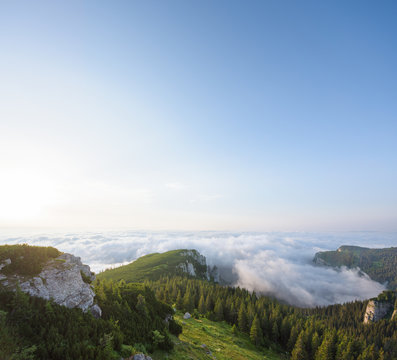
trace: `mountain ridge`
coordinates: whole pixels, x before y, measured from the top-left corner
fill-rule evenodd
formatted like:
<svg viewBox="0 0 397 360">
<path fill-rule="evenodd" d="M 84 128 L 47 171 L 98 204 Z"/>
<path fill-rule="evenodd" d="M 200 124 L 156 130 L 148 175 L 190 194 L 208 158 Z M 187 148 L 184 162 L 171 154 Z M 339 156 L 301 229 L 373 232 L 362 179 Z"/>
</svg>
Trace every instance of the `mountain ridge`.
<svg viewBox="0 0 397 360">
<path fill-rule="evenodd" d="M 220 278 L 218 270 L 216 266 L 210 267 L 206 262 L 206 258 L 195 249 L 178 249 L 160 253 L 153 253 L 145 255 L 137 259 L 126 265 L 111 269 L 107 269 L 97 274 L 99 280 L 103 279 L 117 281 L 123 280 L 127 282 L 143 282 L 146 280 L 158 280 L 160 277 L 168 275 L 169 276 L 182 275 L 209 281 L 219 282 Z"/>
<path fill-rule="evenodd" d="M 313 258 L 313 262 L 318 265 L 323 266 L 340 267 L 345 266 L 349 268 L 358 268 L 369 276 L 373 280 L 387 285 L 388 289 L 393 290 L 397 290 L 397 247 L 383 248 L 370 248 L 348 245 L 343 245 L 334 251 L 327 251 L 317 252 Z"/>
</svg>

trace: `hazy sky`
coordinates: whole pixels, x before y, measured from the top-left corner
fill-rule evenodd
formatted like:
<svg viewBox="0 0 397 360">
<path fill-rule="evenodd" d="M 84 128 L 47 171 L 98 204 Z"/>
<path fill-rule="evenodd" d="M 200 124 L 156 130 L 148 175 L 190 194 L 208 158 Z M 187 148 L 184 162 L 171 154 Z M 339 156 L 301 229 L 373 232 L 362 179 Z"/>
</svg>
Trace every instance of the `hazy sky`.
<svg viewBox="0 0 397 360">
<path fill-rule="evenodd" d="M 392 1 L 120 1 L 0 1 L 0 227 L 89 227 L 164 229 L 283 230 L 397 230 L 397 3 Z"/>
</svg>

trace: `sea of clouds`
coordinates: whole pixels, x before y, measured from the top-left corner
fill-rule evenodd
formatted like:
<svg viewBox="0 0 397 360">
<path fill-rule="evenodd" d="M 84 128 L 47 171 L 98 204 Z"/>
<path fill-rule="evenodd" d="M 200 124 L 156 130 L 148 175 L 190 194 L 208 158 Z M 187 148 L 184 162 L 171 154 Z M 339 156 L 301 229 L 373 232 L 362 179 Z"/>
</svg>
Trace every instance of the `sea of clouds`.
<svg viewBox="0 0 397 360">
<path fill-rule="evenodd" d="M 33 245 L 53 246 L 64 252 L 68 252 L 81 257 L 83 262 L 90 265 L 92 270 L 96 272 L 130 262 L 146 254 L 177 249 L 196 249 L 206 256 L 208 264 L 219 266 L 225 278 L 232 280 L 233 284 L 276 297 L 291 304 L 307 307 L 352 301 L 356 299 L 367 299 L 375 296 L 385 289 L 384 285 L 371 280 L 368 276 L 364 276 L 356 269 L 343 268 L 338 271 L 330 268 L 314 266 L 312 260 L 316 252 L 336 249 L 342 245 L 357 245 L 375 248 L 397 246 L 397 233 L 361 232 L 339 233 L 288 233 L 280 232 L 264 233 L 196 232 L 154 232 L 132 231 L 108 231 L 104 232 L 79 232 L 47 233 L 29 232 L 25 233 L 11 232 L 0 234 L 0 244 L 27 243 Z"/>
</svg>

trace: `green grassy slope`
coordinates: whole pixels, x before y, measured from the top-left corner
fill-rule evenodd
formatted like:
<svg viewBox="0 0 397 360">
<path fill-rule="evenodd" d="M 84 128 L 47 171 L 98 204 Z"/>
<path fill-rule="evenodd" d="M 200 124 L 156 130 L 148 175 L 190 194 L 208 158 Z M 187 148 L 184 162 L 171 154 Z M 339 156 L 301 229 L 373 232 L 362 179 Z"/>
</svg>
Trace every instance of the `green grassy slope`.
<svg viewBox="0 0 397 360">
<path fill-rule="evenodd" d="M 397 247 L 378 249 L 373 249 L 354 246 L 342 246 L 336 251 L 332 251 L 320 252 L 315 255 L 314 261 L 318 263 L 322 261 L 327 265 L 336 267 L 345 266 L 351 268 L 358 267 L 367 274 L 374 280 L 383 283 L 388 281 L 388 288 L 396 290 L 397 288 Z"/>
<path fill-rule="evenodd" d="M 110 269 L 98 274 L 96 278 L 116 281 L 123 280 L 127 282 L 142 282 L 146 280 L 156 280 L 165 275 L 172 276 L 186 274 L 178 266 L 181 264 L 188 262 L 194 265 L 196 272 L 196 278 L 205 279 L 207 269 L 206 265 L 201 265 L 194 256 L 185 255 L 187 251 L 192 252 L 199 257 L 198 251 L 182 249 L 181 250 L 175 250 L 162 253 L 154 253 L 141 257 L 129 264 L 114 269 Z"/>
<path fill-rule="evenodd" d="M 245 360 L 247 359 L 254 360 L 258 359 L 277 360 L 288 358 L 282 355 L 268 349 L 258 349 L 251 343 L 248 335 L 239 333 L 233 334 L 231 326 L 224 322 L 214 322 L 205 318 L 197 319 L 191 318 L 186 320 L 182 318 L 182 314 L 178 313 L 175 317 L 182 324 L 183 332 L 178 338 L 174 337 L 174 349 L 168 354 L 159 351 L 151 355 L 154 360 L 167 359 L 173 360 L 196 359 L 208 359 L 215 358 L 219 360 L 228 360 L 232 359 L 237 360 Z"/>
</svg>

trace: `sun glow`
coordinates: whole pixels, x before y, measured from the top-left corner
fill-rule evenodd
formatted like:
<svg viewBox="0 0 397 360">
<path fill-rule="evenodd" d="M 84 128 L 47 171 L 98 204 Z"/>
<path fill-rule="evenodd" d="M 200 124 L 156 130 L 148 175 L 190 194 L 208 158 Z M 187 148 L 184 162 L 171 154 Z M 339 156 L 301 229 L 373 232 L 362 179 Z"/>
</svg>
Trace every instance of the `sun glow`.
<svg viewBox="0 0 397 360">
<path fill-rule="evenodd" d="M 21 221 L 33 220 L 42 214 L 48 206 L 54 202 L 55 194 L 55 188 L 50 178 L 44 174 L 40 174 L 36 169 L 30 168 L 22 168 L 20 169 L 11 169 L 3 171 L 0 178 L 0 222 L 13 223 L 17 223 Z"/>
</svg>

